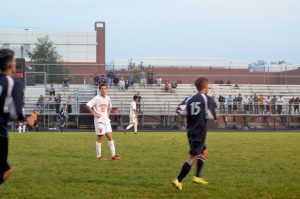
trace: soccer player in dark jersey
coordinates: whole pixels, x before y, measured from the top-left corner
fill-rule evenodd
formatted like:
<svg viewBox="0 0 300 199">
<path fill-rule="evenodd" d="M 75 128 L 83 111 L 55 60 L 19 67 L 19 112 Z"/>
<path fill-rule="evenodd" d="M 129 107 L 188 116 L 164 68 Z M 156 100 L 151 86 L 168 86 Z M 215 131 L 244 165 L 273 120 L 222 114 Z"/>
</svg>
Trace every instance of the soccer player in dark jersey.
<svg viewBox="0 0 300 199">
<path fill-rule="evenodd" d="M 185 115 L 187 120 L 187 135 L 190 147 L 188 160 L 184 163 L 180 172 L 177 178 L 173 182 L 173 184 L 177 189 L 182 190 L 182 181 L 189 172 L 194 164 L 197 163 L 195 176 L 193 178 L 193 182 L 204 185 L 209 183 L 202 178 L 201 177 L 201 171 L 204 165 L 205 159 L 207 155 L 207 150 L 205 145 L 205 141 L 207 130 L 207 120 L 211 119 L 216 121 L 216 116 L 214 102 L 212 98 L 207 95 L 208 91 L 208 79 L 205 77 L 200 77 L 194 82 L 198 92 L 195 94 L 187 98 L 181 103 L 177 109 L 177 113 L 181 115 Z"/>
<path fill-rule="evenodd" d="M 16 116 L 19 121 L 24 122 L 27 120 L 23 114 L 22 108 L 24 95 L 23 94 L 23 90 L 21 84 L 12 78 L 16 70 L 16 61 L 14 56 L 14 52 L 8 49 L 0 49 L 0 110 L 0 185 L 9 178 L 13 172 L 13 170 L 10 166 L 7 161 L 8 151 L 8 133 L 7 128 L 9 119 L 13 116 Z"/>
</svg>

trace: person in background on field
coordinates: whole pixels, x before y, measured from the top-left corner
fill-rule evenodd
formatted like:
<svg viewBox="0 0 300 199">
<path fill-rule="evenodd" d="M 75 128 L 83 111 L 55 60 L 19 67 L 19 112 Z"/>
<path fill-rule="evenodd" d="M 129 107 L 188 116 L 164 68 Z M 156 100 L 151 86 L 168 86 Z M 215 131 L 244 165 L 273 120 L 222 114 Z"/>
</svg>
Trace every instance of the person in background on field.
<svg viewBox="0 0 300 199">
<path fill-rule="evenodd" d="M 113 85 L 113 81 L 115 77 L 115 75 L 113 71 L 111 70 L 110 70 L 107 75 L 108 81 L 109 88 L 110 87 L 114 86 Z"/>
<path fill-rule="evenodd" d="M 146 85 L 146 74 L 143 68 L 142 67 L 141 71 L 140 71 L 138 76 L 140 81 L 140 87 L 142 87 L 142 85 L 145 89 Z"/>
<path fill-rule="evenodd" d="M 129 129 L 133 127 L 134 127 L 134 133 L 137 134 L 138 132 L 137 133 L 138 120 L 138 116 L 136 104 L 138 100 L 138 96 L 136 94 L 133 98 L 133 100 L 130 105 L 130 116 L 129 114 L 130 119 L 129 124 L 124 130 L 125 135 Z"/>
<path fill-rule="evenodd" d="M 20 120 L 18 129 L 19 133 L 23 133 L 21 132 L 25 133 L 26 131 L 26 122 L 22 121 L 21 122 Z M 25 103 L 23 103 L 22 108 L 23 115 L 25 116 Z"/>
<path fill-rule="evenodd" d="M 282 112 L 282 107 L 284 104 L 284 100 L 282 96 L 280 95 L 279 99 L 277 101 L 277 110 L 278 114 L 281 114 Z"/>
<path fill-rule="evenodd" d="M 232 112 L 233 100 L 232 95 L 229 95 L 227 98 L 227 104 L 228 114 L 232 114 Z"/>
<path fill-rule="evenodd" d="M 31 131 L 34 127 L 37 133 L 39 131 L 38 124 L 39 114 L 37 110 L 35 109 L 34 109 L 30 117 L 31 122 L 32 120 L 32 124 L 33 125 L 29 126 L 28 131 Z"/>
<path fill-rule="evenodd" d="M 161 87 L 162 81 L 162 79 L 159 75 L 156 80 L 158 88 L 159 87 Z"/>
<path fill-rule="evenodd" d="M 72 96 L 68 96 L 68 97 L 65 102 L 65 103 L 67 106 L 67 113 L 70 114 L 72 113 L 72 105 L 74 102 L 74 100 L 70 97 Z"/>
</svg>

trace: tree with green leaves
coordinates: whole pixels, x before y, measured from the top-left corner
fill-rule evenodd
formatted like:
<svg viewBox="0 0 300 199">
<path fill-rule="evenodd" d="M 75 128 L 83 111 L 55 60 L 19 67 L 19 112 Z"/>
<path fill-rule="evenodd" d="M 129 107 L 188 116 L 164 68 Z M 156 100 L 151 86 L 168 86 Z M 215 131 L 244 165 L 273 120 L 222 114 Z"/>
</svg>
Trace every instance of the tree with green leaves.
<svg viewBox="0 0 300 199">
<path fill-rule="evenodd" d="M 50 37 L 47 36 L 43 37 L 37 38 L 37 43 L 34 45 L 36 46 L 32 51 L 28 51 L 27 53 L 29 58 L 33 65 L 36 64 L 43 64 L 41 65 L 36 65 L 34 68 L 34 72 L 46 72 L 48 75 L 48 82 L 61 83 L 65 77 L 57 74 L 64 74 L 65 72 L 64 66 L 62 64 L 62 60 L 63 62 L 61 55 L 59 55 L 53 42 L 49 40 L 49 38 Z M 43 83 L 43 77 L 39 76 L 35 79 L 37 83 Z"/>
</svg>

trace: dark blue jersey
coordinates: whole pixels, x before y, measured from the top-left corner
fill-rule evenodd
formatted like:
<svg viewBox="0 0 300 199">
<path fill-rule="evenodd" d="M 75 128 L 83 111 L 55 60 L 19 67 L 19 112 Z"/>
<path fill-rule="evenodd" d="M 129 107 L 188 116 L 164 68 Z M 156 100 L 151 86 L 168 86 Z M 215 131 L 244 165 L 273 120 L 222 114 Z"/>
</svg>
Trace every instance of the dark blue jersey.
<svg viewBox="0 0 300 199">
<path fill-rule="evenodd" d="M 7 123 L 10 117 L 16 116 L 18 120 L 22 121 L 26 121 L 26 119 L 23 113 L 22 108 L 24 100 L 23 90 L 21 84 L 17 81 L 16 81 L 12 78 L 3 74 L 0 74 L 0 136 L 5 137 L 7 136 Z"/>
<path fill-rule="evenodd" d="M 206 126 L 208 118 L 209 119 L 217 120 L 216 119 L 216 114 L 215 110 L 214 101 L 210 96 L 204 94 L 198 93 L 197 93 L 185 99 L 179 106 L 176 111 L 178 114 L 185 115 L 187 120 L 187 131 L 191 133 L 196 133 L 200 130 L 198 129 L 203 129 L 203 126 Z"/>
</svg>

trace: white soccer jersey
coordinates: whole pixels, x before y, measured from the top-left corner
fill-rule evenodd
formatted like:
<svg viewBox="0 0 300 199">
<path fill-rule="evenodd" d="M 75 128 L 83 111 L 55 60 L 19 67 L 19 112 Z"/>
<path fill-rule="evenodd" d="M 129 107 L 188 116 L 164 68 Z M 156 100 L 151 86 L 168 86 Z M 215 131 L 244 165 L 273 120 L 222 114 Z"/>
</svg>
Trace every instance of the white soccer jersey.
<svg viewBox="0 0 300 199">
<path fill-rule="evenodd" d="M 103 97 L 99 95 L 97 95 L 91 100 L 87 103 L 87 106 L 91 107 L 93 110 L 101 115 L 101 117 L 97 119 L 95 118 L 94 117 L 95 130 L 97 135 L 103 135 L 108 132 L 112 132 L 112 130 L 110 122 L 108 115 L 108 110 L 111 109 L 112 105 L 110 97 L 108 96 Z"/>
<path fill-rule="evenodd" d="M 135 110 L 136 112 L 136 102 L 134 101 L 132 101 L 130 105 L 130 117 L 136 117 Z"/>
<path fill-rule="evenodd" d="M 106 95 L 105 97 L 100 96 L 102 95 L 97 95 L 91 100 L 87 103 L 87 106 L 91 107 L 96 112 L 102 115 L 103 116 L 108 116 L 108 110 L 111 109 L 112 105 L 110 97 Z"/>
</svg>

